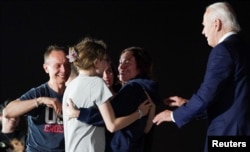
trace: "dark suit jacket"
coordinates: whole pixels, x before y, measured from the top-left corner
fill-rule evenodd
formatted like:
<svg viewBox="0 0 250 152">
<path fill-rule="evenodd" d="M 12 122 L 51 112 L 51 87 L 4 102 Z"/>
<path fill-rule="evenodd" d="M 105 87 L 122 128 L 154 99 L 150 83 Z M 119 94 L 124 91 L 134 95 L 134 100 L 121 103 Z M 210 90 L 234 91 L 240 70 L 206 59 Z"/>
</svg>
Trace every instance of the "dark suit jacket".
<svg viewBox="0 0 250 152">
<path fill-rule="evenodd" d="M 213 48 L 209 56 L 206 73 L 203 82 L 197 92 L 190 98 L 189 102 L 174 111 L 173 116 L 178 127 L 181 127 L 195 117 L 195 115 L 207 109 L 208 126 L 207 135 L 210 136 L 242 136 L 246 135 L 250 136 L 250 71 L 250 51 L 239 38 L 238 35 L 235 34 L 230 36 Z"/>
</svg>

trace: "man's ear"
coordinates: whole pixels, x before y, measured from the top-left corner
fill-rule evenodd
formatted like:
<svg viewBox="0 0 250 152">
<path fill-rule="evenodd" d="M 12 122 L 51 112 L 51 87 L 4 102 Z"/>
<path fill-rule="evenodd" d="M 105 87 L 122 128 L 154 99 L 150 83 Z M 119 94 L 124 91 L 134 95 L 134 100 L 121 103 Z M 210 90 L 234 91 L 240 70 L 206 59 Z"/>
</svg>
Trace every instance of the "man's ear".
<svg viewBox="0 0 250 152">
<path fill-rule="evenodd" d="M 215 22 L 216 30 L 219 31 L 222 29 L 222 23 L 220 19 L 216 19 Z"/>
<path fill-rule="evenodd" d="M 47 74 L 48 72 L 49 74 L 48 70 L 48 66 L 45 64 L 43 64 L 43 68 Z"/>
</svg>

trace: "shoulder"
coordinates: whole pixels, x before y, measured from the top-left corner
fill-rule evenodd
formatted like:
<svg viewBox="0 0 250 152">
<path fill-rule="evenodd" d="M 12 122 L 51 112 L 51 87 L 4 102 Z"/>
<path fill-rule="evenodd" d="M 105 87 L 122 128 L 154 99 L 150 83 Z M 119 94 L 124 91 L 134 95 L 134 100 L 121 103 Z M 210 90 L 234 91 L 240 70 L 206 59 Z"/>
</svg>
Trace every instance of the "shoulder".
<svg viewBox="0 0 250 152">
<path fill-rule="evenodd" d="M 97 76 L 91 76 L 93 77 L 88 77 L 90 78 L 92 83 L 95 84 L 105 84 L 104 80 L 101 78 Z"/>
<path fill-rule="evenodd" d="M 89 83 L 88 81 L 88 83 L 92 88 L 96 89 L 100 89 L 104 87 L 107 87 L 103 79 L 97 76 L 92 76 L 88 78 Z"/>
<path fill-rule="evenodd" d="M 140 93 L 137 91 L 143 91 L 143 89 L 141 85 L 135 81 L 130 81 L 128 82 L 122 86 L 122 87 L 119 91 L 120 95 L 123 91 L 123 93 L 128 94 L 136 94 Z"/>
<path fill-rule="evenodd" d="M 98 76 L 85 76 L 81 75 L 79 76 L 73 80 L 71 81 L 78 80 L 82 80 L 87 81 L 85 80 L 91 81 L 95 81 L 100 82 L 104 80 Z"/>
<path fill-rule="evenodd" d="M 40 90 L 44 90 L 48 88 L 48 84 L 47 83 L 43 83 L 45 84 L 42 84 L 36 87 L 31 88 L 27 93 L 30 92 L 39 92 Z"/>
<path fill-rule="evenodd" d="M 96 81 L 99 81 L 104 82 L 103 79 L 98 76 L 97 76 L 90 77 Z"/>
<path fill-rule="evenodd" d="M 131 80 L 130 84 L 131 83 L 135 85 L 139 85 L 138 86 L 142 87 L 147 90 L 149 89 L 150 90 L 152 88 L 158 88 L 158 83 L 155 81 L 151 79 L 143 79 L 139 78 L 141 79 L 137 79 Z"/>
<path fill-rule="evenodd" d="M 136 88 L 140 87 L 140 85 L 137 81 L 133 80 L 130 81 L 125 84 L 124 84 L 122 88 Z"/>
<path fill-rule="evenodd" d="M 25 93 L 20 97 L 21 100 L 32 99 L 37 97 L 40 96 L 46 92 L 47 89 L 48 91 L 48 87 L 47 83 L 43 83 L 45 84 L 42 84 L 39 86 L 32 88 Z"/>
</svg>

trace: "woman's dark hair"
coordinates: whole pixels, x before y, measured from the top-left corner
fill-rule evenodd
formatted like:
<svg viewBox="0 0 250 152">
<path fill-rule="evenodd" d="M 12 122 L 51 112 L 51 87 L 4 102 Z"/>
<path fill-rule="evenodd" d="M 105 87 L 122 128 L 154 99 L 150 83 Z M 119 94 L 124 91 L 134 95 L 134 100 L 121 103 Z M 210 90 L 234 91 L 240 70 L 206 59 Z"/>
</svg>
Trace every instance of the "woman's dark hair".
<svg viewBox="0 0 250 152">
<path fill-rule="evenodd" d="M 130 47 L 125 49 L 120 53 L 122 54 L 128 51 L 132 53 L 135 58 L 135 62 L 136 60 L 137 67 L 140 71 L 140 75 L 138 76 L 143 77 L 151 78 L 152 74 L 152 67 L 153 65 L 151 56 L 149 54 L 144 48 L 133 46 L 134 47 Z"/>
<path fill-rule="evenodd" d="M 117 69 L 116 67 L 115 69 L 114 63 L 113 65 L 111 61 L 110 64 L 114 77 L 114 78 L 113 82 L 114 80 L 113 86 L 112 86 L 114 91 L 117 92 L 119 91 L 122 86 L 121 82 L 119 81 L 118 74 L 119 73 Z"/>
</svg>

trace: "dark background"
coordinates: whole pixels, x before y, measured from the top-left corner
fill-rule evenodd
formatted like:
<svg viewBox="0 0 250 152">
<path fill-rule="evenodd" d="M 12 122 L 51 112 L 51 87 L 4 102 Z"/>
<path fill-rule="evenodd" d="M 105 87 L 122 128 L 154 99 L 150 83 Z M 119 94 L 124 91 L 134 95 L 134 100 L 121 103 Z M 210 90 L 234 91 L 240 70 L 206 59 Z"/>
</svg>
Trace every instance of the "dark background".
<svg viewBox="0 0 250 152">
<path fill-rule="evenodd" d="M 191 97 L 192 93 L 195 93 L 203 79 L 207 60 L 210 49 L 205 38 L 202 34 L 202 19 L 205 7 L 215 1 L 198 0 L 194 1 L 135 1 L 133 2 L 125 1 L 17 1 L 0 1 L 1 9 L 1 31 L 0 35 L 1 41 L 1 90 L 0 103 L 9 98 L 17 98 L 32 87 L 37 86 L 47 81 L 48 77 L 45 73 L 42 67 L 43 61 L 43 54 L 48 45 L 55 44 L 67 46 L 74 45 L 86 36 L 102 39 L 107 43 L 113 62 L 117 65 L 120 53 L 125 48 L 131 46 L 140 46 L 146 48 L 152 56 L 154 61 L 154 79 L 159 82 L 160 92 L 162 98 L 174 95 L 178 95 L 187 98 Z M 147 151 L 158 152 L 173 152 L 171 151 L 180 152 L 184 151 L 197 152 L 202 151 L 204 142 L 206 120 L 195 120 L 179 129 L 172 123 L 164 123 L 159 126 L 154 126 L 150 136 L 150 140 L 147 146 Z M 234 7 L 238 15 L 238 19 L 243 29 L 241 35 L 246 41 L 250 42 L 250 25 L 249 21 L 250 17 L 250 2 L 244 1 L 229 1 Z M 165 107 L 161 104 L 157 110 L 162 111 Z"/>
</svg>

